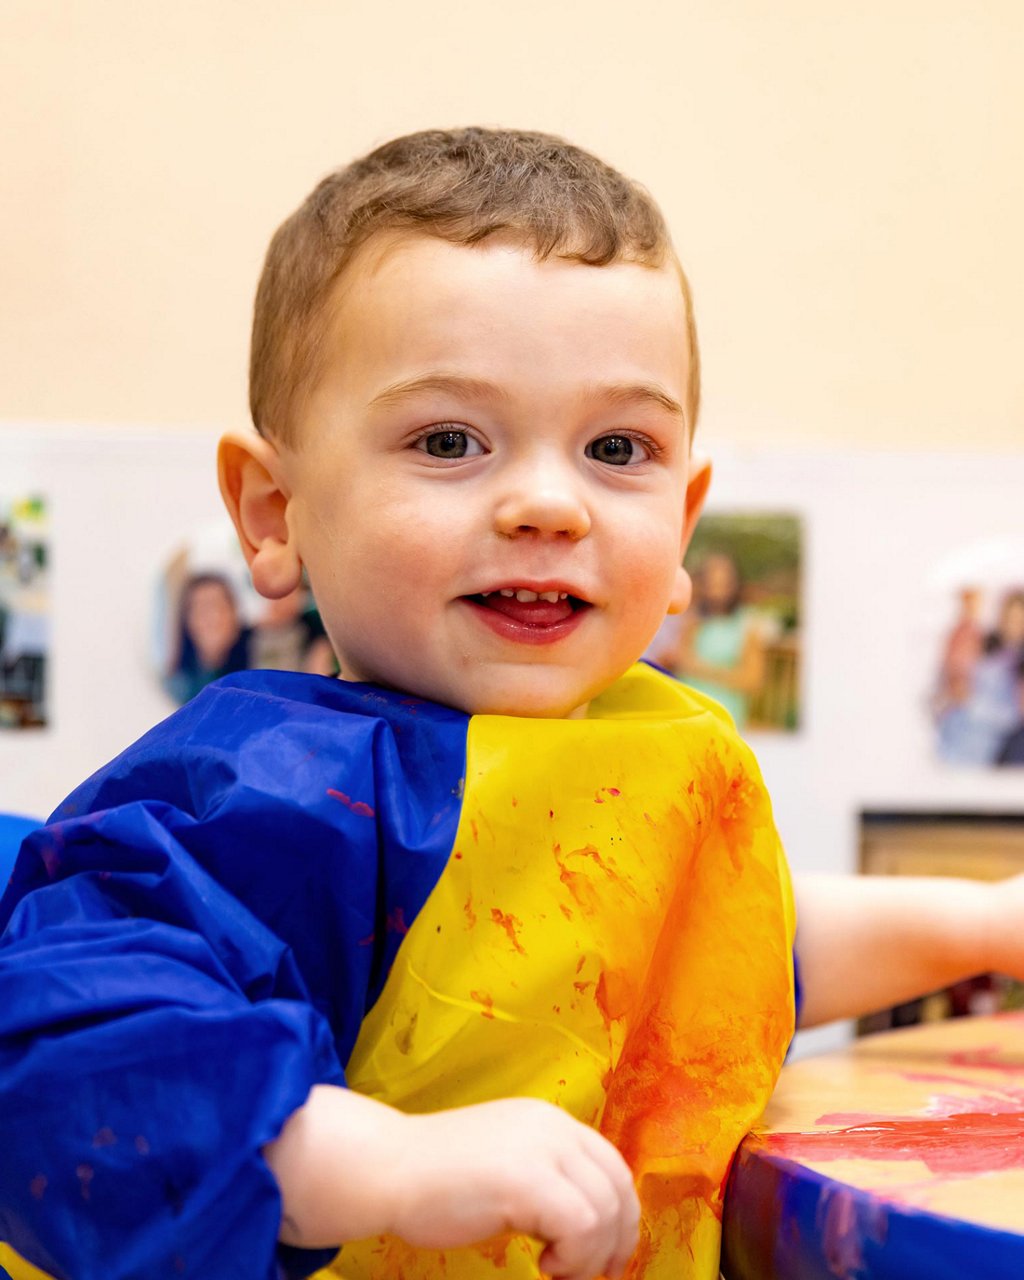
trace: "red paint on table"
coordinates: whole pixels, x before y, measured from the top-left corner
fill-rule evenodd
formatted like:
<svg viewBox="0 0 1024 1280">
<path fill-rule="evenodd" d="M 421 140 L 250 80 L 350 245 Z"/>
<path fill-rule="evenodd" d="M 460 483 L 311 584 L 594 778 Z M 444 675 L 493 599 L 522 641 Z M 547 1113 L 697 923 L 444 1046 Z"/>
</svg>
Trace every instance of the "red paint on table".
<svg viewBox="0 0 1024 1280">
<path fill-rule="evenodd" d="M 819 1161 L 858 1159 L 885 1161 L 921 1161 L 935 1174 L 964 1176 L 1024 1167 L 1024 1112 L 1019 1110 L 992 1112 L 964 1110 L 945 1115 L 905 1117 L 849 1116 L 842 1118 L 860 1121 L 835 1130 L 820 1132 L 764 1135 L 761 1140 L 767 1152 L 793 1159 Z M 822 1123 L 837 1120 L 839 1116 L 822 1117 Z"/>
</svg>

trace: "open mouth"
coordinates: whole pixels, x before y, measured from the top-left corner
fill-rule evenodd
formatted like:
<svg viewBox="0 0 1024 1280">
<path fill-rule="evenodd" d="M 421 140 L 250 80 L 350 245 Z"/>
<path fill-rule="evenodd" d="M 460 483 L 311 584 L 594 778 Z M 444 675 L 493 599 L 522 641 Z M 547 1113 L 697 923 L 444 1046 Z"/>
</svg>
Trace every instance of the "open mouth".
<svg viewBox="0 0 1024 1280">
<path fill-rule="evenodd" d="M 492 629 L 509 638 L 524 641 L 546 641 L 558 639 L 573 630 L 583 616 L 592 606 L 589 602 L 566 591 L 555 590 L 540 592 L 524 588 L 506 588 L 462 597 Z"/>
</svg>

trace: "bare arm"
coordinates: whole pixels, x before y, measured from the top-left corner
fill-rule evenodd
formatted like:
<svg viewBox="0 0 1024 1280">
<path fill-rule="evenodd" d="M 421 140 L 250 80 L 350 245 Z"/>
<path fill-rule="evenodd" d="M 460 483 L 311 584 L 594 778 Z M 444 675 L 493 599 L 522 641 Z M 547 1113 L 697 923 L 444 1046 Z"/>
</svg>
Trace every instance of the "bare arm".
<svg viewBox="0 0 1024 1280">
<path fill-rule="evenodd" d="M 630 1172 L 621 1157 L 602 1136 L 551 1105 L 529 1099 L 513 1099 L 424 1115 L 406 1115 L 359 1094 L 331 1086 L 318 1086 L 264 1153 L 282 1191 L 282 1241 L 306 1247 L 328 1246 L 389 1232 L 419 1247 L 442 1248 L 473 1244 L 507 1231 L 523 1232 L 547 1243 L 540 1261 L 546 1273 L 569 1280 L 620 1275 L 637 1243 L 639 1209 Z"/>
<path fill-rule="evenodd" d="M 1024 876 L 995 884 L 934 877 L 820 875 L 796 877 L 797 946 L 804 997 L 800 1026 L 807 1027 L 838 1019 L 859 1016 L 920 995 L 981 972 L 992 971 L 1024 976 Z"/>
</svg>

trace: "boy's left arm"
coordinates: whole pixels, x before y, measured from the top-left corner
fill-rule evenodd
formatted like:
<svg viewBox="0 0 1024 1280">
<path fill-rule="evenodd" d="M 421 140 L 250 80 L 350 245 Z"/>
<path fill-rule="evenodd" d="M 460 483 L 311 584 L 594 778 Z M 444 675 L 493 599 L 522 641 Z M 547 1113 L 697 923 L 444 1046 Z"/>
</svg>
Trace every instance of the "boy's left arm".
<svg viewBox="0 0 1024 1280">
<path fill-rule="evenodd" d="M 794 877 L 798 919 L 796 945 L 803 996 L 799 1026 L 806 1028 L 838 1019 L 857 1017 L 916 997 L 979 973 L 997 971 L 1024 979 L 1024 875 L 994 883 L 933 877 L 810 875 Z"/>
</svg>

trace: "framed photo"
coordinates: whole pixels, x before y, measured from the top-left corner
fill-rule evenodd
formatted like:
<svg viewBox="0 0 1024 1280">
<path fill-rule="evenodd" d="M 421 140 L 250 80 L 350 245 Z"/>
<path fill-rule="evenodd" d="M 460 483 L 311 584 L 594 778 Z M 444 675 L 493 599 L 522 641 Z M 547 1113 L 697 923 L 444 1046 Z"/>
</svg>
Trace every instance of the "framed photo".
<svg viewBox="0 0 1024 1280">
<path fill-rule="evenodd" d="M 183 704 L 216 678 L 247 669 L 282 669 L 326 675 L 337 675 L 337 663 L 311 594 L 305 585 L 280 600 L 266 600 L 255 592 L 231 523 L 224 519 L 201 529 L 175 552 L 165 567 L 159 582 L 156 637 L 156 664 L 164 690 L 175 703 Z"/>
<path fill-rule="evenodd" d="M 0 496 L 0 730 L 42 727 L 48 723 L 47 691 L 51 625 L 49 573 L 50 552 L 47 502 L 40 494 Z"/>
<path fill-rule="evenodd" d="M 802 603 L 801 594 L 802 523 L 796 514 L 769 512 L 715 512 L 701 518 L 684 561 L 694 583 L 693 603 L 685 614 L 668 618 L 645 655 L 689 685 L 709 694 L 727 708 L 740 730 L 796 731 L 800 724 Z"/>
<path fill-rule="evenodd" d="M 932 683 L 928 700 L 937 758 L 945 764 L 980 769 L 1024 766 L 1024 542 L 995 540 L 966 547 L 940 567 L 931 586 L 940 603 Z"/>
</svg>

